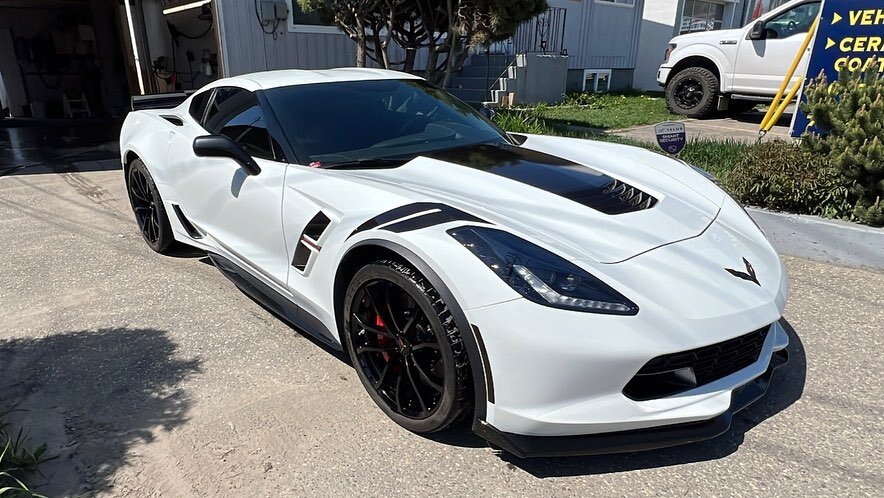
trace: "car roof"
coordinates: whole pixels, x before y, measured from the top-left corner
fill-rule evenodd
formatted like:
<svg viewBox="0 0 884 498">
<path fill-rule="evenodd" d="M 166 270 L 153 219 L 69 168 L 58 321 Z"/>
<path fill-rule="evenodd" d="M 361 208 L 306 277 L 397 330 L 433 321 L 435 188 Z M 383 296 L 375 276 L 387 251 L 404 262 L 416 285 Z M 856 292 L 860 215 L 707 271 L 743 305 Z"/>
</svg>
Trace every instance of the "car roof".
<svg viewBox="0 0 884 498">
<path fill-rule="evenodd" d="M 353 81 L 404 79 L 420 80 L 420 77 L 411 74 L 390 70 L 367 68 L 337 68 L 324 70 L 276 70 L 252 73 L 221 79 L 205 86 L 204 89 L 208 89 L 221 86 L 236 86 L 252 91 L 295 85 Z"/>
</svg>

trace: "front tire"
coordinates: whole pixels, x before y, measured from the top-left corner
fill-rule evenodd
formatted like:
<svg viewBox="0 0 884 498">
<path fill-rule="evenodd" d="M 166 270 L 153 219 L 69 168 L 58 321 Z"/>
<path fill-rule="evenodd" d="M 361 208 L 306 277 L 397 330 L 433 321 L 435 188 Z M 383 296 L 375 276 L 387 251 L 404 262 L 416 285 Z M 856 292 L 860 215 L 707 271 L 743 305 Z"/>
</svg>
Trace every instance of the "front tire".
<svg viewBox="0 0 884 498">
<path fill-rule="evenodd" d="M 412 267 L 394 261 L 385 260 L 368 264 L 357 272 L 347 289 L 343 309 L 345 346 L 361 381 L 373 400 L 393 421 L 412 432 L 427 433 L 444 429 L 461 418 L 470 408 L 471 398 L 470 365 L 461 335 L 448 306 L 429 282 Z"/>
<path fill-rule="evenodd" d="M 667 106 L 671 112 L 694 118 L 702 118 L 711 114 L 716 108 L 715 102 L 720 88 L 719 80 L 712 71 L 702 67 L 690 67 L 679 72 L 672 77 L 666 86 L 665 91 Z"/>
<path fill-rule="evenodd" d="M 174 236 L 164 205 L 157 188 L 147 168 L 140 159 L 134 159 L 130 165 L 127 176 L 127 186 L 131 205 L 140 231 L 145 241 L 150 248 L 158 253 L 167 253 L 174 243 Z"/>
</svg>

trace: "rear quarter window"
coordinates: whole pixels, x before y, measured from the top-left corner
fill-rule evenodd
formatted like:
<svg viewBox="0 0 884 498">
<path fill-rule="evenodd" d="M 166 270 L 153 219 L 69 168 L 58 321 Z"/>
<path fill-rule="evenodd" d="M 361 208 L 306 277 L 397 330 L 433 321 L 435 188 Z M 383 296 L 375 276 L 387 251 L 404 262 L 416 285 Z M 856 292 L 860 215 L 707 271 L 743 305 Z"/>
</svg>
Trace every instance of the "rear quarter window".
<svg viewBox="0 0 884 498">
<path fill-rule="evenodd" d="M 190 115 L 198 122 L 202 124 L 202 119 L 212 90 L 207 91 L 194 95 L 189 110 Z"/>
</svg>

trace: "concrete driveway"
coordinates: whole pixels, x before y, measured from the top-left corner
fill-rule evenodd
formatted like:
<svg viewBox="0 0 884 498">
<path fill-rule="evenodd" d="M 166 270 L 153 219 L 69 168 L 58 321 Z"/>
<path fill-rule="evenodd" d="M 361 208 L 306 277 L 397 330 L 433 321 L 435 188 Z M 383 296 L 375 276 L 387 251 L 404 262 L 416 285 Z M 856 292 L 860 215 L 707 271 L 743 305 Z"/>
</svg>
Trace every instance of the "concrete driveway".
<svg viewBox="0 0 884 498">
<path fill-rule="evenodd" d="M 791 327 L 791 363 L 777 373 L 766 397 L 736 417 L 731 431 L 715 440 L 653 452 L 586 458 L 519 460 L 493 450 L 461 427 L 428 438 L 408 433 L 389 421 L 372 403 L 348 365 L 287 326 L 236 289 L 198 253 L 182 252 L 176 257 L 157 256 L 142 242 L 127 203 L 120 171 L 100 171 L 111 163 L 83 161 L 60 173 L 14 174 L 0 178 L 0 403 L 20 402 L 16 421 L 27 426 L 35 443 L 46 441 L 53 457 L 33 480 L 46 495 L 206 496 L 235 494 L 253 496 L 320 495 L 413 496 L 444 495 L 545 496 L 736 496 L 879 495 L 884 487 L 884 382 L 884 314 L 881 295 L 884 273 L 787 256 L 792 291 L 786 317 Z"/>
<path fill-rule="evenodd" d="M 688 139 L 704 139 L 733 140 L 751 142 L 757 140 L 759 125 L 763 119 L 766 107 L 758 106 L 756 110 L 732 117 L 716 117 L 699 120 L 695 119 L 684 119 Z M 656 137 L 653 124 L 612 131 L 611 133 L 651 143 L 656 143 Z M 792 112 L 786 112 L 773 128 L 764 136 L 763 140 L 771 140 L 775 139 L 790 140 L 790 135 L 789 131 L 792 118 Z M 791 106 L 786 110 L 792 110 L 795 106 Z"/>
</svg>

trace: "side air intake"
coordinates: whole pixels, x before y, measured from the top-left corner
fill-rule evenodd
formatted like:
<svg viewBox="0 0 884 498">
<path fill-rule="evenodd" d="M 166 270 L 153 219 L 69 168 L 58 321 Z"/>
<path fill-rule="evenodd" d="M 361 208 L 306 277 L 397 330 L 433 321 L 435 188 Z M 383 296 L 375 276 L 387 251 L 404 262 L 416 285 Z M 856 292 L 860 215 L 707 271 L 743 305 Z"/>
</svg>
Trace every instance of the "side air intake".
<svg viewBox="0 0 884 498">
<path fill-rule="evenodd" d="M 312 218 L 305 228 L 300 237 L 293 257 L 292 266 L 302 272 L 305 271 L 311 255 L 321 251 L 321 247 L 318 242 L 329 225 L 331 221 L 324 213 L 320 211 Z"/>
</svg>

